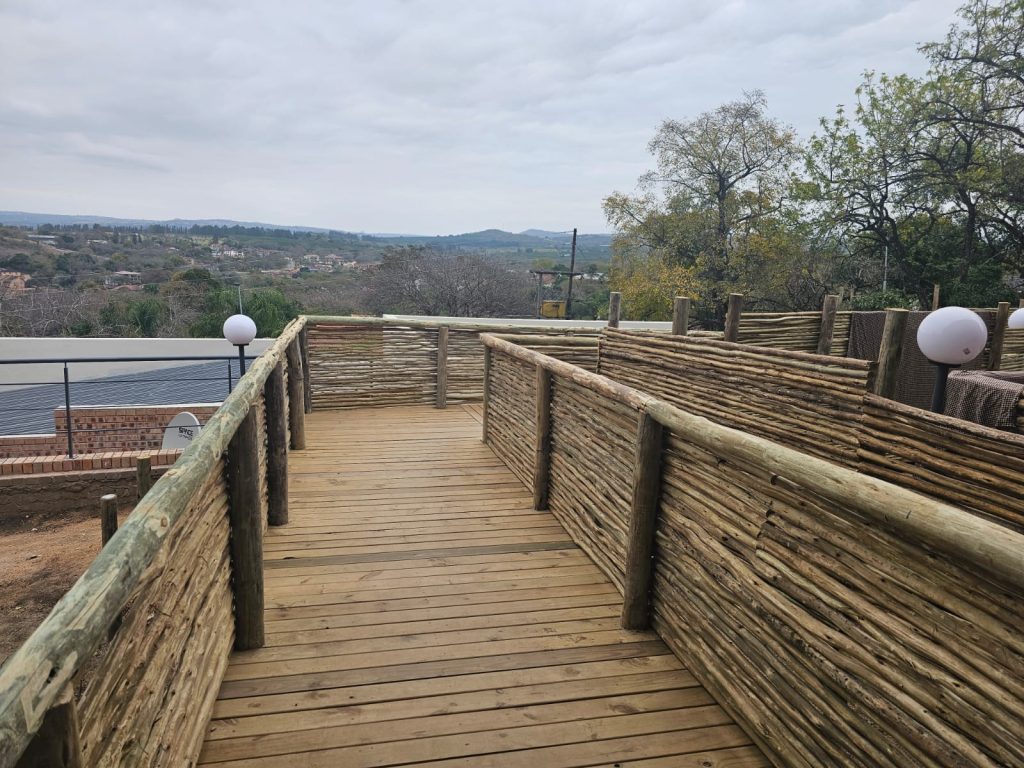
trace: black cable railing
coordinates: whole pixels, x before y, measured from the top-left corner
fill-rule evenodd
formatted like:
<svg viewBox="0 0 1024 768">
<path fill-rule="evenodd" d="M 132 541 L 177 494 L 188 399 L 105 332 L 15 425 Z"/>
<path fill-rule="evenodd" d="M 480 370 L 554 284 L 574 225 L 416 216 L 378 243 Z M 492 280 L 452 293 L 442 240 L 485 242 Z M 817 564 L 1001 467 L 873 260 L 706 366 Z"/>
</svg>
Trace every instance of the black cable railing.
<svg viewBox="0 0 1024 768">
<path fill-rule="evenodd" d="M 125 427 L 75 427 L 72 410 L 76 407 L 148 407 L 190 402 L 218 402 L 231 393 L 239 377 L 240 357 L 224 355 L 197 356 L 27 358 L 0 361 L 0 366 L 39 365 L 61 366 L 61 378 L 50 380 L 19 380 L 0 382 L 0 436 L 27 434 L 26 427 L 39 433 L 43 418 L 33 418 L 30 414 L 49 414 L 52 421 L 45 430 L 46 434 L 58 432 L 54 411 L 63 409 L 67 456 L 73 459 L 77 434 L 80 438 L 92 433 L 124 432 Z M 75 379 L 72 373 L 88 365 L 117 363 L 180 363 L 184 365 L 142 370 L 136 375 L 122 371 L 111 376 Z M 226 385 L 222 396 L 215 396 L 212 386 L 217 381 Z M 225 364 L 225 374 L 213 373 L 217 363 Z M 49 400 L 44 407 L 38 403 Z M 247 361 L 257 356 L 246 356 Z"/>
</svg>

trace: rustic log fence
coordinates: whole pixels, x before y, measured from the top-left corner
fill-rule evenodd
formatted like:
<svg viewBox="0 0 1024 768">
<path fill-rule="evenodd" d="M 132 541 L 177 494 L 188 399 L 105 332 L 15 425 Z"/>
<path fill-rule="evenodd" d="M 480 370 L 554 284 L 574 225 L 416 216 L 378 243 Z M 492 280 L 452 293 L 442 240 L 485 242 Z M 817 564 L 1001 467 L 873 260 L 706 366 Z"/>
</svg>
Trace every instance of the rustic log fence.
<svg viewBox="0 0 1024 768">
<path fill-rule="evenodd" d="M 823 312 L 817 315 L 811 352 L 759 349 L 743 343 L 743 316 L 737 309 L 740 344 L 686 332 L 686 304 L 679 301 L 674 335 L 589 329 L 357 318 L 299 318 L 256 363 L 178 463 L 153 486 L 75 586 L 0 671 L 0 766 L 47 764 L 57 738 L 70 765 L 183 765 L 195 759 L 231 647 L 259 647 L 262 632 L 260 552 L 265 525 L 287 522 L 287 451 L 305 446 L 304 415 L 311 409 L 418 403 L 438 405 L 484 399 L 483 437 L 623 593 L 623 626 L 653 626 L 770 756 L 782 765 L 1002 765 L 1024 763 L 1024 745 L 1017 726 L 1024 711 L 1024 536 L 1006 525 L 1024 526 L 1019 478 L 1024 471 L 1024 438 L 908 408 L 871 394 L 877 365 L 835 357 L 844 314 L 836 311 L 830 343 Z M 71 694 L 77 673 L 101 651 L 78 699 Z M 152 480 L 140 462 L 140 488 Z"/>
<path fill-rule="evenodd" d="M 316 381 L 310 396 L 311 408 L 353 408 L 416 404 L 444 405 L 482 400 L 483 394 L 483 352 L 477 336 L 484 331 L 537 337 L 536 344 L 546 344 L 552 356 L 565 357 L 587 367 L 597 367 L 596 339 L 600 329 L 537 326 L 506 321 L 485 322 L 473 321 L 392 320 L 379 318 L 311 316 L 307 318 L 306 336 L 308 347 L 310 378 Z"/>
<path fill-rule="evenodd" d="M 797 766 L 998 766 L 1024 763 L 1024 737 L 1018 727 L 1024 708 L 1024 535 L 966 510 L 685 411 L 654 396 L 489 334 L 481 336 L 490 351 L 487 443 L 529 485 L 542 476 L 548 485 L 548 507 L 624 594 L 623 625 L 637 628 L 650 624 L 778 765 Z M 548 390 L 551 404 L 547 421 L 536 417 Z M 533 469 L 546 460 L 545 474 Z"/>
<path fill-rule="evenodd" d="M 256 361 L 190 447 L 152 487 L 149 462 L 139 462 L 139 491 L 147 491 L 117 532 L 113 499 L 105 501 L 104 547 L 86 571 L 29 638 L 0 668 L 0 766 L 115 765 L 177 766 L 195 763 L 232 646 L 257 647 L 262 643 L 262 536 L 271 514 L 275 523 L 287 521 L 287 486 L 280 471 L 287 458 L 287 436 L 301 439 L 304 409 L 301 333 L 305 320 L 291 322 L 271 348 Z M 76 677 L 87 661 L 92 664 L 87 681 Z M 82 689 L 76 699 L 72 686 Z"/>
<path fill-rule="evenodd" d="M 684 409 L 824 458 L 850 465 L 856 464 L 857 424 L 865 394 L 871 388 L 876 367 L 873 362 L 767 348 L 691 336 L 673 337 L 645 332 L 617 331 L 608 329 L 602 337 L 599 350 L 600 372 L 618 381 L 658 396 Z"/>
<path fill-rule="evenodd" d="M 1024 469 L 1024 436 L 928 412 L 875 395 L 877 378 L 884 376 L 885 357 L 880 363 L 729 343 L 716 340 L 608 330 L 600 341 L 599 371 L 618 381 L 650 393 L 689 412 L 854 469 L 1024 529 L 1024 500 L 1019 490 Z M 906 311 L 892 311 L 899 338 L 898 326 Z"/>
</svg>

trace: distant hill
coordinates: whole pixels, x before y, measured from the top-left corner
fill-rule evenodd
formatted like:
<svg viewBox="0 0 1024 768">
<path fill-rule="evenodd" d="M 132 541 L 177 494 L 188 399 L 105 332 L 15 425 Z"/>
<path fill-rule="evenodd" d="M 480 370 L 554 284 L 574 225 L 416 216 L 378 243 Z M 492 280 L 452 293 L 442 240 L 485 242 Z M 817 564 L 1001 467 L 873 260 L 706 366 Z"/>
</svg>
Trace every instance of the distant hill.
<svg viewBox="0 0 1024 768">
<path fill-rule="evenodd" d="M 437 236 L 420 236 L 410 235 L 382 238 L 393 244 L 400 245 L 422 245 L 443 248 L 480 248 L 484 249 L 505 248 L 522 248 L 549 249 L 553 247 L 570 247 L 572 237 L 570 233 L 558 233 L 541 230 L 527 230 L 518 234 L 496 229 L 489 229 L 482 231 L 455 235 Z M 585 244 L 590 247 L 609 247 L 613 236 L 605 234 L 580 234 L 578 238 L 578 246 Z"/>
<path fill-rule="evenodd" d="M 97 224 L 110 227 L 135 227 L 162 226 L 185 229 L 195 226 L 220 226 L 229 227 L 238 226 L 242 227 L 287 230 L 297 232 L 326 233 L 332 230 L 324 228 L 309 227 L 290 225 L 279 225 L 256 222 L 243 222 L 225 219 L 184 219 L 156 220 L 123 218 L 89 215 L 71 215 L 10 211 L 0 211 L 0 224 L 19 226 L 37 227 L 48 224 L 53 225 L 88 225 Z"/>
<path fill-rule="evenodd" d="M 179 229 L 188 229 L 194 226 L 241 227 L 289 231 L 299 233 L 336 233 L 361 239 L 371 239 L 383 245 L 408 246 L 414 245 L 448 249 L 568 251 L 571 241 L 571 232 L 556 232 L 531 228 L 515 234 L 494 228 L 476 232 L 439 236 L 352 233 L 325 228 L 238 221 L 226 219 L 186 219 L 154 220 L 85 215 L 71 215 L 10 211 L 0 211 L 0 224 L 29 227 L 37 227 L 48 224 L 59 226 L 96 224 L 109 227 L 139 227 L 160 226 Z M 613 236 L 606 234 L 579 234 L 578 247 L 597 257 L 599 252 L 609 247 Z"/>
</svg>

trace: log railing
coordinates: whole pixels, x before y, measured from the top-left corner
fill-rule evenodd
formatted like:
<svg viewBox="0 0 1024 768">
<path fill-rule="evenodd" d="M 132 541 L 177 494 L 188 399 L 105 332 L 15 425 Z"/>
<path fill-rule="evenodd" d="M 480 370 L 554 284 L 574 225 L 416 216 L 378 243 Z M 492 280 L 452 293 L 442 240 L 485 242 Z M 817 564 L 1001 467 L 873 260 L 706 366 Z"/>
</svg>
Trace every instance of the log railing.
<svg viewBox="0 0 1024 768">
<path fill-rule="evenodd" d="M 596 365 L 596 339 L 599 329 L 582 327 L 572 328 L 518 324 L 514 321 L 432 320 L 309 316 L 306 328 L 311 386 L 310 405 L 314 408 L 349 408 L 415 404 L 433 404 L 439 407 L 460 402 L 479 401 L 483 395 L 483 353 L 477 337 L 484 331 L 535 336 L 543 343 L 553 343 L 549 350 L 554 356 L 571 358 L 577 363 Z"/>
<path fill-rule="evenodd" d="M 268 351 L 258 358 L 189 448 L 148 491 L 85 572 L 28 639 L 0 668 L 0 766 L 115 765 L 193 765 L 232 646 L 248 649 L 262 644 L 262 536 L 268 521 L 277 524 L 287 521 L 287 440 L 301 448 L 304 410 L 301 334 L 305 320 L 292 321 Z M 88 666 L 86 681 L 78 675 Z"/>
<path fill-rule="evenodd" d="M 627 628 L 651 624 L 777 764 L 799 766 L 1011 765 L 1024 763 L 1024 738 L 1018 726 L 1024 711 L 1024 536 L 972 512 L 689 413 L 651 395 L 485 333 L 481 338 L 489 349 L 486 441 L 526 483 L 547 482 L 547 506 L 625 595 L 622 619 Z"/>
<path fill-rule="evenodd" d="M 1024 474 L 1024 436 L 913 408 L 871 393 L 885 366 L 873 362 L 723 342 L 718 340 L 607 330 L 600 341 L 599 370 L 618 381 L 657 396 L 689 412 L 851 468 L 1024 529 L 1024 497 L 1020 492 L 1020 479 Z M 905 319 L 905 310 L 893 310 L 890 319 Z"/>
</svg>

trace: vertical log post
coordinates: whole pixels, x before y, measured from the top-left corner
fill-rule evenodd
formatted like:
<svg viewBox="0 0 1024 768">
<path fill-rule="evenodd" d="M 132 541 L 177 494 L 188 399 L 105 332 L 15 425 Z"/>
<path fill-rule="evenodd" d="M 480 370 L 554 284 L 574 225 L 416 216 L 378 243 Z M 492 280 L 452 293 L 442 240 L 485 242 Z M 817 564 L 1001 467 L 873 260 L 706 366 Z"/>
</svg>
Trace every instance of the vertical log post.
<svg viewBox="0 0 1024 768">
<path fill-rule="evenodd" d="M 291 450 L 303 450 L 306 446 L 304 419 L 305 412 L 304 401 L 304 374 L 301 362 L 301 353 L 298 347 L 298 338 L 286 348 L 286 356 L 288 369 L 288 411 L 291 440 Z"/>
<path fill-rule="evenodd" d="M 83 768 L 84 764 L 79 734 L 80 729 L 72 685 L 68 685 L 61 692 L 50 709 L 45 713 L 42 723 L 23 753 L 15 764 L 15 768 Z"/>
<path fill-rule="evenodd" d="M 105 546 L 118 530 L 118 511 L 117 496 L 114 494 L 107 494 L 100 497 L 101 537 L 102 546 Z"/>
<path fill-rule="evenodd" d="M 725 324 L 724 337 L 724 341 L 731 342 L 736 342 L 738 339 L 739 328 L 743 305 L 744 294 L 733 293 L 729 295 Z"/>
<path fill-rule="evenodd" d="M 675 296 L 673 304 L 672 335 L 687 335 L 690 309 L 690 297 Z"/>
<path fill-rule="evenodd" d="M 1008 302 L 998 302 L 995 318 L 995 323 L 990 344 L 990 349 L 988 362 L 987 366 L 989 370 L 999 370 L 1001 366 L 1001 362 L 1006 333 L 1010 307 Z"/>
<path fill-rule="evenodd" d="M 139 456 L 136 462 L 136 475 L 137 497 L 140 502 L 153 485 L 152 468 L 151 456 L 147 453 Z"/>
<path fill-rule="evenodd" d="M 118 503 L 116 494 L 107 494 L 100 497 L 101 544 L 104 548 L 118 530 Z M 122 618 L 120 614 L 111 624 L 108 630 L 108 637 L 112 639 L 121 625 Z"/>
<path fill-rule="evenodd" d="M 536 398 L 535 439 L 534 443 L 535 451 L 533 484 L 534 498 L 534 510 L 544 510 L 548 508 L 548 493 L 550 470 L 550 450 L 551 444 L 550 423 L 552 380 L 550 372 L 539 365 L 536 368 Z"/>
<path fill-rule="evenodd" d="M 287 524 L 289 515 L 288 504 L 288 476 L 287 413 L 284 377 L 284 364 L 280 361 L 271 372 L 264 386 L 264 397 L 266 413 L 267 451 L 268 525 L 277 526 Z"/>
<path fill-rule="evenodd" d="M 837 295 L 827 295 L 823 302 L 819 335 L 817 346 L 817 354 L 822 355 L 826 355 L 830 354 L 834 337 L 834 330 L 836 315 L 841 298 Z"/>
<path fill-rule="evenodd" d="M 904 335 L 909 315 L 909 311 L 905 309 L 887 309 L 879 353 L 875 384 L 875 394 L 890 399 L 894 397 L 898 380 L 898 373 L 901 360 Z"/>
<path fill-rule="evenodd" d="M 939 309 L 940 307 L 941 286 L 937 283 L 933 285 L 932 311 Z"/>
<path fill-rule="evenodd" d="M 227 453 L 229 512 L 231 531 L 230 549 L 235 610 L 235 650 L 248 650 L 264 646 L 263 548 L 258 459 L 258 432 L 255 410 L 250 408 L 230 442 Z M 301 389 L 295 404 L 297 410 L 302 410 Z"/>
<path fill-rule="evenodd" d="M 488 346 L 484 346 L 483 375 L 483 390 L 482 413 L 482 441 L 487 444 L 489 440 L 489 420 L 491 375 L 492 359 L 492 349 Z"/>
<path fill-rule="evenodd" d="M 448 364 L 447 366 L 449 331 L 448 326 L 439 326 L 438 330 L 437 343 L 436 384 L 436 408 L 445 409 L 447 402 L 447 384 Z"/>
<path fill-rule="evenodd" d="M 303 372 L 303 398 L 304 412 L 309 414 L 312 410 L 311 391 L 311 378 L 309 374 L 309 365 L 308 336 L 306 326 L 299 331 L 300 358 Z"/>
<path fill-rule="evenodd" d="M 644 411 L 639 414 L 632 482 L 632 496 L 625 562 L 624 602 L 621 617 L 621 626 L 626 629 L 645 629 L 649 624 L 650 593 L 653 576 L 654 541 L 661 479 L 661 464 L 663 433 L 662 426 Z"/>
<path fill-rule="evenodd" d="M 619 328 L 621 308 L 621 292 L 611 292 L 609 296 L 609 308 L 607 325 L 611 328 Z"/>
</svg>

